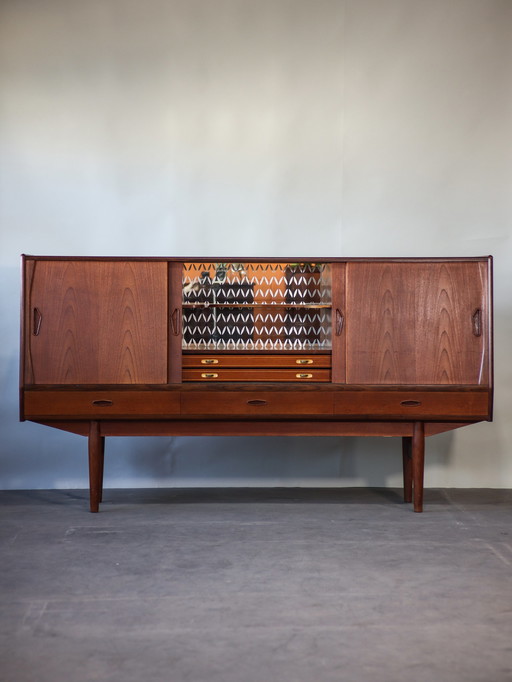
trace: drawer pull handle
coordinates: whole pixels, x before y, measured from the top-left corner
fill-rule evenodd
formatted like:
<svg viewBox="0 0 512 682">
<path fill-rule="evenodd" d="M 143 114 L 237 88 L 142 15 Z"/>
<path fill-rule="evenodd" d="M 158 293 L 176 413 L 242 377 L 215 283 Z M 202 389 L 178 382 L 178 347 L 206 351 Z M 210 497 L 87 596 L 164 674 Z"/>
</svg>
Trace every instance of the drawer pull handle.
<svg viewBox="0 0 512 682">
<path fill-rule="evenodd" d="M 176 336 L 180 335 L 181 327 L 181 312 L 179 308 L 175 308 L 171 315 L 171 321 L 172 333 Z"/>
<path fill-rule="evenodd" d="M 405 401 L 401 401 L 400 405 L 408 407 L 412 407 L 421 406 L 421 401 L 415 400 L 403 400 Z"/>
<path fill-rule="evenodd" d="M 219 363 L 219 360 L 217 359 L 209 358 L 207 359 L 203 359 L 201 360 L 201 364 L 208 365 L 215 365 Z"/>
<path fill-rule="evenodd" d="M 297 373 L 296 376 L 296 378 L 303 379 L 312 378 L 314 374 L 310 373 Z"/>
<path fill-rule="evenodd" d="M 108 407 L 113 405 L 113 401 L 111 400 L 100 399 L 98 400 L 94 400 L 92 401 L 92 405 L 102 407 Z"/>
<path fill-rule="evenodd" d="M 314 359 L 297 359 L 296 362 L 296 364 L 301 365 L 312 365 L 314 361 L 312 360 Z"/>
<path fill-rule="evenodd" d="M 34 337 L 39 335 L 42 322 L 42 315 L 39 309 L 40 308 L 35 307 L 33 311 L 33 333 Z"/>
<path fill-rule="evenodd" d="M 201 376 L 202 378 L 209 379 L 218 378 L 218 373 L 202 373 Z"/>
<path fill-rule="evenodd" d="M 343 330 L 344 322 L 344 316 L 341 310 L 340 309 L 336 309 L 336 323 L 335 332 L 337 336 L 340 336 Z"/>
<path fill-rule="evenodd" d="M 249 405 L 256 406 L 260 406 L 267 405 L 267 401 L 266 400 L 258 399 L 251 399 L 253 400 L 248 400 L 247 403 Z"/>
<path fill-rule="evenodd" d="M 479 338 L 482 334 L 482 313 L 481 309 L 476 309 L 472 316 L 472 321 L 473 335 Z"/>
</svg>

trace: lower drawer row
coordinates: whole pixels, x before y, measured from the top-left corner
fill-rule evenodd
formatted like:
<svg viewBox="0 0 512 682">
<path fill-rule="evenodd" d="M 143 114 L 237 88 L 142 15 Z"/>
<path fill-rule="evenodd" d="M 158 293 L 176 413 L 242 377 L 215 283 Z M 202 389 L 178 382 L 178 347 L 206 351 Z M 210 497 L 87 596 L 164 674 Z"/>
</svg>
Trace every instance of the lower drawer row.
<svg viewBox="0 0 512 682">
<path fill-rule="evenodd" d="M 438 417 L 453 418 L 486 418 L 489 413 L 489 397 L 486 391 L 429 391 L 385 390 L 299 391 L 217 391 L 97 390 L 49 390 L 24 391 L 22 414 L 25 419 L 40 419 L 48 417 L 102 419 L 139 418 L 215 417 L 229 418 L 241 416 L 258 418 L 287 417 L 309 415 L 335 416 L 353 418 L 376 416 L 418 419 Z"/>
<path fill-rule="evenodd" d="M 194 355 L 183 356 L 183 382 L 249 382 L 253 381 L 272 382 L 327 382 L 331 380 L 330 355 L 313 354 L 309 355 L 269 354 Z"/>
<path fill-rule="evenodd" d="M 263 369 L 217 369 L 216 368 L 207 370 L 201 369 L 183 369 L 183 381 L 187 382 L 191 381 L 195 382 L 200 381 L 226 382 L 235 381 L 241 382 L 254 381 L 267 381 L 306 382 L 328 382 L 331 378 L 330 370 L 326 369 L 302 369 L 298 371 L 294 369 L 267 368 Z"/>
</svg>

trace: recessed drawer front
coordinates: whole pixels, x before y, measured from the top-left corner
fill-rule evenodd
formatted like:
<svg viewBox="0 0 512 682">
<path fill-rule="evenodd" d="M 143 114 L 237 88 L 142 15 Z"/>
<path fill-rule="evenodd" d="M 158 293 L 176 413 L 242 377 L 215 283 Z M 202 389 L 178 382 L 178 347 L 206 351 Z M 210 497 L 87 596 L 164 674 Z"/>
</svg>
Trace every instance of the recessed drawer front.
<svg viewBox="0 0 512 682">
<path fill-rule="evenodd" d="M 412 419 L 447 418 L 471 418 L 487 416 L 489 411 L 489 400 L 487 392 L 455 391 L 446 392 L 386 391 L 352 391 L 348 390 L 336 393 L 334 403 L 334 411 L 337 416 L 388 417 L 403 417 Z"/>
<path fill-rule="evenodd" d="M 326 382 L 330 381 L 330 370 L 326 369 L 315 370 L 307 367 L 294 369 L 275 369 L 263 368 L 259 369 L 251 368 L 247 369 L 235 368 L 230 368 L 224 369 L 214 366 L 202 369 L 183 369 L 183 381 L 216 382 L 296 382 Z"/>
<path fill-rule="evenodd" d="M 156 391 L 111 391 L 107 390 L 89 391 L 63 391 L 49 390 L 47 391 L 25 391 L 24 400 L 25 416 L 29 418 L 42 417 L 59 417 L 116 418 L 142 416 L 161 416 L 179 414 L 180 406 L 180 401 L 178 392 Z"/>
<path fill-rule="evenodd" d="M 215 415 L 246 416 L 263 417 L 286 415 L 331 415 L 333 411 L 333 394 L 312 392 L 296 393 L 271 391 L 267 392 L 211 392 L 182 392 L 182 415 L 201 415 L 208 416 Z"/>
<path fill-rule="evenodd" d="M 190 368 L 251 368 L 330 368 L 331 364 L 331 355 L 316 355 L 312 354 L 308 355 L 272 354 L 267 355 L 263 354 L 234 354 L 220 355 L 183 355 L 183 368 Z"/>
</svg>

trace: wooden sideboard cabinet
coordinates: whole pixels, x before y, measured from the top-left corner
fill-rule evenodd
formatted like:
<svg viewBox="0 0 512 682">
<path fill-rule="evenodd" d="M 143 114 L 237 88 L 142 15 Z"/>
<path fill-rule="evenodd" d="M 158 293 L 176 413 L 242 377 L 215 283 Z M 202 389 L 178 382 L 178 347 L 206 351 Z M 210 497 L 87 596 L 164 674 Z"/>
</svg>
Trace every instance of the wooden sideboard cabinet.
<svg viewBox="0 0 512 682">
<path fill-rule="evenodd" d="M 492 258 L 249 259 L 69 257 L 23 256 L 20 417 L 28 420 L 89 437 L 90 511 L 97 512 L 102 498 L 105 437 L 139 435 L 195 435 L 394 436 L 402 438 L 404 500 L 422 512 L 425 436 L 492 419 Z"/>
</svg>

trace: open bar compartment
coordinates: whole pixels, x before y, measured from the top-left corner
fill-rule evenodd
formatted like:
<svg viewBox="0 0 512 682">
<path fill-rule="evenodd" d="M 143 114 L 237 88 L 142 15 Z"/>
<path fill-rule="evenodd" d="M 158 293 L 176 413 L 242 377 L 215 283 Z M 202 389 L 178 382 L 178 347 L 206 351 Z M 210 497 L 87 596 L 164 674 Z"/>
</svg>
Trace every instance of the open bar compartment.
<svg viewBox="0 0 512 682">
<path fill-rule="evenodd" d="M 331 352 L 332 302 L 331 301 L 331 267 L 329 263 L 298 262 L 292 263 L 215 262 L 186 262 L 183 267 L 182 287 L 183 325 L 183 351 L 286 352 Z"/>
</svg>

